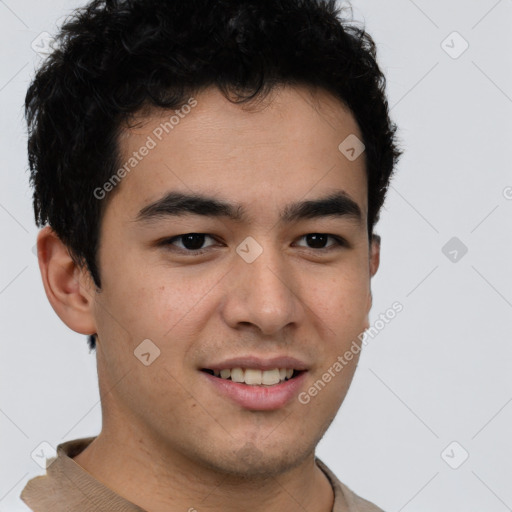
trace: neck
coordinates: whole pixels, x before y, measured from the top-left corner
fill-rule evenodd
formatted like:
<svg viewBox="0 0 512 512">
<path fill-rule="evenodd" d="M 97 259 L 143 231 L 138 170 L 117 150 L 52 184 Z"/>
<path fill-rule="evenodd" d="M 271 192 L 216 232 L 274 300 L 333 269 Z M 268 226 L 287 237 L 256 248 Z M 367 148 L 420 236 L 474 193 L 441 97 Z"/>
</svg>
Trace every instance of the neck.
<svg viewBox="0 0 512 512">
<path fill-rule="evenodd" d="M 333 505 L 333 490 L 326 476 L 315 463 L 313 452 L 297 466 L 277 475 L 250 477 L 221 473 L 177 452 L 171 452 L 147 441 L 147 435 L 120 440 L 118 431 L 114 437 L 103 431 L 85 450 L 74 458 L 79 465 L 104 485 L 129 501 L 150 512 L 168 512 L 174 510 L 239 512 L 241 503 L 250 503 L 251 512 L 269 512 L 300 509 L 316 512 L 331 512 Z"/>
</svg>

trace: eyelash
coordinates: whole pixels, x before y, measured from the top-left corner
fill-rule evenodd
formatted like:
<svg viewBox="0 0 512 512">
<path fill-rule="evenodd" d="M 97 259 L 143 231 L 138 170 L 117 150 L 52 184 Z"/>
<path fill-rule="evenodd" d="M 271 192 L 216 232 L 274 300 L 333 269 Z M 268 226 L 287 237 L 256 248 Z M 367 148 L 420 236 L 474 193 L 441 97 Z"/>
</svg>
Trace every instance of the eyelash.
<svg viewBox="0 0 512 512">
<path fill-rule="evenodd" d="M 346 240 L 339 236 L 326 233 L 315 233 L 308 233 L 300 237 L 299 239 L 303 239 L 309 235 L 321 235 L 326 236 L 335 241 L 335 243 L 327 247 L 319 248 L 311 248 L 300 246 L 315 252 L 327 252 L 336 247 L 350 247 Z M 158 245 L 168 246 L 172 246 L 174 242 L 188 235 L 194 234 L 195 235 L 201 235 L 216 240 L 213 236 L 206 233 L 184 233 L 186 234 L 178 235 L 164 240 Z M 192 250 L 180 248 L 175 248 L 179 251 L 190 256 L 194 256 L 204 254 L 210 247 L 204 249 Z"/>
</svg>

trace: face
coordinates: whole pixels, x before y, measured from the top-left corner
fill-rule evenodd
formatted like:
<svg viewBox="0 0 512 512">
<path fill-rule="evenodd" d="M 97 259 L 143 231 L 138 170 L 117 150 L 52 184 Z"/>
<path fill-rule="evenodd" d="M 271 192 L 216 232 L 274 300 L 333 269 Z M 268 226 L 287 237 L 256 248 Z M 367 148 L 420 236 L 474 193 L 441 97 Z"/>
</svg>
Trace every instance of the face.
<svg viewBox="0 0 512 512">
<path fill-rule="evenodd" d="M 95 294 L 93 314 L 97 335 L 98 369 L 103 399 L 104 428 L 126 439 L 136 439 L 162 458 L 177 457 L 222 472 L 241 475 L 276 474 L 293 467 L 311 455 L 345 397 L 357 363 L 357 350 L 339 371 L 333 367 L 367 327 L 371 304 L 370 279 L 377 268 L 378 248 L 369 246 L 366 224 L 367 196 L 364 154 L 350 162 L 337 147 L 350 134 L 363 138 L 350 112 L 328 93 L 287 87 L 276 90 L 262 105 L 248 109 L 228 102 L 215 88 L 195 95 L 196 105 L 166 132 L 160 127 L 171 116 L 160 113 L 139 119 L 137 127 L 125 131 L 119 142 L 125 163 L 137 152 L 137 161 L 109 197 L 102 220 L 98 261 L 103 287 Z M 288 368 L 293 377 L 278 384 L 270 384 L 285 375 Z"/>
</svg>

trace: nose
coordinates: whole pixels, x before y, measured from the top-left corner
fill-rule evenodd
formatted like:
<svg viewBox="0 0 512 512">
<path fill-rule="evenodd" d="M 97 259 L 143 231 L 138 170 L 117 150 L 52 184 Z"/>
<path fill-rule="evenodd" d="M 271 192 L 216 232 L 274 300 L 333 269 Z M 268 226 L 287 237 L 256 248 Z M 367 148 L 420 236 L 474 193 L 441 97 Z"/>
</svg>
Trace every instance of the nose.
<svg viewBox="0 0 512 512">
<path fill-rule="evenodd" d="M 293 269 L 284 261 L 284 257 L 280 250 L 265 247 L 263 251 L 255 260 L 249 263 L 237 254 L 233 263 L 234 267 L 230 275 L 231 285 L 227 289 L 222 308 L 222 315 L 226 323 L 232 328 L 237 329 L 249 325 L 259 330 L 262 335 L 274 335 L 285 328 L 299 325 L 304 315 L 304 305 L 298 295 L 297 284 L 293 278 Z"/>
</svg>

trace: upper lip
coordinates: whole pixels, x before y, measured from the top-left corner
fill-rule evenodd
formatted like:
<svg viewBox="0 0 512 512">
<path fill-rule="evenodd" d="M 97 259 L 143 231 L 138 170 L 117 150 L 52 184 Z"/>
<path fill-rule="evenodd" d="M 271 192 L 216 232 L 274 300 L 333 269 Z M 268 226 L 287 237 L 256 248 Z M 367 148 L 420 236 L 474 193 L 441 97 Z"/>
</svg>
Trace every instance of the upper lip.
<svg viewBox="0 0 512 512">
<path fill-rule="evenodd" d="M 308 369 L 306 363 L 296 358 L 289 356 L 277 356 L 270 358 L 263 358 L 250 355 L 226 359 L 216 363 L 212 363 L 207 366 L 202 367 L 202 369 L 219 370 L 237 368 L 245 368 L 258 369 L 263 371 L 278 368 L 287 368 L 300 371 Z"/>
</svg>

